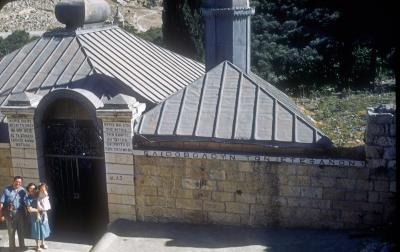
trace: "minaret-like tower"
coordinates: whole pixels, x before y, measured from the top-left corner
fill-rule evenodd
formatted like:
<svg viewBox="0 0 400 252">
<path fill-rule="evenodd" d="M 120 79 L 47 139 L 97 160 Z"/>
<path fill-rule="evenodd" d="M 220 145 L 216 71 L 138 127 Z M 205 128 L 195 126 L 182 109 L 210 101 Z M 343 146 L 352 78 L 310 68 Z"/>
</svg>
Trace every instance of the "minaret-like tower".
<svg viewBox="0 0 400 252">
<path fill-rule="evenodd" d="M 205 0 L 203 6 L 202 10 L 205 21 L 205 38 L 206 60 L 206 70 L 209 70 L 221 62 L 227 60 L 239 67 L 246 73 L 250 72 L 250 47 L 251 31 L 250 33 L 251 22 L 250 18 L 254 13 L 254 9 L 250 8 L 248 0 Z"/>
<path fill-rule="evenodd" d="M 102 25 L 107 18 L 107 17 L 111 15 L 111 10 L 109 4 L 104 0 L 62 0 L 56 4 L 55 9 L 55 15 L 58 21 L 66 25 L 66 29 L 74 30 L 86 26 L 91 26 Z"/>
</svg>

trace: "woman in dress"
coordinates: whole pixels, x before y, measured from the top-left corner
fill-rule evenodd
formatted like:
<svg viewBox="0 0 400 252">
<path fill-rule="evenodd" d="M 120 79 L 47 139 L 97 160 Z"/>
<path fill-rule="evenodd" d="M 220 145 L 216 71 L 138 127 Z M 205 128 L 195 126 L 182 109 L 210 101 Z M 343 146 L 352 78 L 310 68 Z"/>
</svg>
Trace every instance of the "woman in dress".
<svg viewBox="0 0 400 252">
<path fill-rule="evenodd" d="M 36 189 L 35 184 L 31 183 L 27 186 L 28 195 L 26 198 L 25 203 L 30 214 L 31 234 L 31 238 L 36 240 L 36 246 L 37 251 L 41 251 L 42 248 L 46 250 L 47 246 L 44 242 L 45 238 L 47 238 L 50 234 L 50 230 L 48 222 L 46 217 L 43 212 L 38 206 L 38 202 L 37 200 L 39 192 Z"/>
</svg>

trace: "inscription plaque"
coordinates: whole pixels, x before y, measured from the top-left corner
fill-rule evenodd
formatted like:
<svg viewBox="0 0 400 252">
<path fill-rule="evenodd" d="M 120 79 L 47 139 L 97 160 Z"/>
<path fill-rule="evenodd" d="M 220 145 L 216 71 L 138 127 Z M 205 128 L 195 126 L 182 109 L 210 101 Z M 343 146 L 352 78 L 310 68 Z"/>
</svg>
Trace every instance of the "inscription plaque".
<svg viewBox="0 0 400 252">
<path fill-rule="evenodd" d="M 36 148 L 36 145 L 34 129 L 34 124 L 33 119 L 13 118 L 8 118 L 9 134 L 11 147 L 24 148 Z"/>
<path fill-rule="evenodd" d="M 104 138 L 104 148 L 105 152 L 131 153 L 132 151 L 131 125 L 130 123 L 116 122 L 104 122 L 103 126 Z"/>
<path fill-rule="evenodd" d="M 133 175 L 114 174 L 113 174 L 107 174 L 106 181 L 109 184 L 117 184 L 132 185 L 134 184 L 134 180 Z"/>
</svg>

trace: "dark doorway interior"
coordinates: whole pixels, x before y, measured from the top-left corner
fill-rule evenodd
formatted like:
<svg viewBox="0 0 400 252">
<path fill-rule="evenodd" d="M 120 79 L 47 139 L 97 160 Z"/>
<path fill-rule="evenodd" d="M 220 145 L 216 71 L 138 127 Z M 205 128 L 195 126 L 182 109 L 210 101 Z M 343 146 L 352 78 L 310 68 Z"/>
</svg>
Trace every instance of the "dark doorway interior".
<svg viewBox="0 0 400 252">
<path fill-rule="evenodd" d="M 108 220 L 107 211 L 107 201 L 104 156 L 101 130 L 96 122 L 87 117 L 87 113 L 81 112 L 85 109 L 75 101 L 66 99 L 61 102 L 56 102 L 44 119 L 44 142 L 45 178 L 49 185 L 49 193 L 52 204 L 51 217 L 54 232 L 80 232 L 88 234 L 94 240 L 104 232 Z"/>
</svg>

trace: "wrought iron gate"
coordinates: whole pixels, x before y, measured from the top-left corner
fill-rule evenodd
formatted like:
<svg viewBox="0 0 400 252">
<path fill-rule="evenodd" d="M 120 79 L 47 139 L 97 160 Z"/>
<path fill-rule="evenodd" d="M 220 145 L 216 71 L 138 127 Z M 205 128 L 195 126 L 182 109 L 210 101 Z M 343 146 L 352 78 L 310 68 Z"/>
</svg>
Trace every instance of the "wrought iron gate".
<svg viewBox="0 0 400 252">
<path fill-rule="evenodd" d="M 107 219 L 106 204 L 105 177 L 103 145 L 101 137 L 101 133 L 91 120 L 50 120 L 45 123 L 45 127 L 46 135 L 44 144 L 45 164 L 46 165 L 45 174 L 50 187 L 51 199 L 53 201 L 56 226 L 76 228 L 88 227 L 95 226 L 98 221 L 103 222 Z"/>
</svg>

